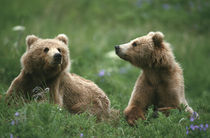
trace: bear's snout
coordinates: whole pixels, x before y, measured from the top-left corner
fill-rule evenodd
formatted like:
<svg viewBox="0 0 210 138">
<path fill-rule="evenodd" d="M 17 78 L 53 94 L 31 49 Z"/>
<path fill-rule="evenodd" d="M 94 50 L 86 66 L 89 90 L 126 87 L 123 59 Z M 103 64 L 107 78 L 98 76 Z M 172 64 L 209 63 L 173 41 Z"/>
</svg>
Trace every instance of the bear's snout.
<svg viewBox="0 0 210 138">
<path fill-rule="evenodd" d="M 54 58 L 54 63 L 59 64 L 61 64 L 62 55 L 60 53 L 56 53 L 55 55 L 54 53 L 53 60 Z"/>
<path fill-rule="evenodd" d="M 120 49 L 119 45 L 117 45 L 116 47 L 115 45 L 115 50 L 116 54 L 118 54 Z"/>
</svg>

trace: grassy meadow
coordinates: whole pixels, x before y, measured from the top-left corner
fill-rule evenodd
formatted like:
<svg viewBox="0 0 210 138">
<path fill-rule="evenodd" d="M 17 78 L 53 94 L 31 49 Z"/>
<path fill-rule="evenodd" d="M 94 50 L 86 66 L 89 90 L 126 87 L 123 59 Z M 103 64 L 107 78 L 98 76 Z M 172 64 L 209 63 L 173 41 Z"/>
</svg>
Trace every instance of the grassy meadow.
<svg viewBox="0 0 210 138">
<path fill-rule="evenodd" d="M 97 122 L 95 116 L 90 116 L 86 113 L 75 115 L 71 114 L 67 111 L 47 102 L 41 103 L 37 103 L 33 101 L 19 106 L 12 106 L 8 107 L 4 102 L 0 101 L 0 137 L 4 138 L 8 137 L 13 138 L 32 138 L 37 137 L 44 138 L 48 137 L 52 138 L 71 137 L 126 137 L 172 137 L 176 138 L 183 137 L 210 137 L 210 128 L 207 127 L 210 122 L 210 77 L 209 73 L 210 69 L 210 2 L 207 0 L 103 0 L 38 0 L 34 1 L 24 0 L 1 0 L 0 11 L 0 94 L 4 95 L 10 85 L 12 80 L 19 74 L 21 68 L 20 59 L 26 48 L 25 41 L 26 35 L 33 34 L 43 38 L 52 38 L 56 36 L 60 33 L 65 33 L 69 38 L 70 55 L 72 63 L 70 72 L 75 73 L 87 79 L 94 81 L 98 86 L 104 90 L 110 99 L 112 108 L 120 110 L 120 117 L 109 122 Z M 122 112 L 127 105 L 135 82 L 141 71 L 141 70 L 120 59 L 115 55 L 113 50 L 115 45 L 125 43 L 132 39 L 146 34 L 151 31 L 162 31 L 165 35 L 165 39 L 171 44 L 177 60 L 181 65 L 184 70 L 185 86 L 185 94 L 190 106 L 199 114 L 199 118 L 195 120 L 188 118 L 188 114 L 182 111 L 172 110 L 170 116 L 166 117 L 160 113 L 158 118 L 153 117 L 153 112 L 150 108 L 146 116 L 146 121 L 138 120 L 137 127 L 130 127 L 125 120 Z"/>
</svg>

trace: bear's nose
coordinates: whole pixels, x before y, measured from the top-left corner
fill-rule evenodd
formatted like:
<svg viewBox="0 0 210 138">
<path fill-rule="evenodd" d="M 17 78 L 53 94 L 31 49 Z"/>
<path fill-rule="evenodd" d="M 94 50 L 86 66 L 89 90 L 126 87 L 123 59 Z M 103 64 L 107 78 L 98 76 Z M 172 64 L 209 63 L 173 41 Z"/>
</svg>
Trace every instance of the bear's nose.
<svg viewBox="0 0 210 138">
<path fill-rule="evenodd" d="M 54 56 L 54 60 L 56 61 L 60 61 L 62 56 L 60 53 L 56 53 Z"/>
<path fill-rule="evenodd" d="M 115 48 L 116 53 L 118 53 L 120 48 L 119 45 L 116 45 Z"/>
<path fill-rule="evenodd" d="M 115 48 L 115 50 L 119 50 L 120 49 L 119 45 L 116 45 Z"/>
</svg>

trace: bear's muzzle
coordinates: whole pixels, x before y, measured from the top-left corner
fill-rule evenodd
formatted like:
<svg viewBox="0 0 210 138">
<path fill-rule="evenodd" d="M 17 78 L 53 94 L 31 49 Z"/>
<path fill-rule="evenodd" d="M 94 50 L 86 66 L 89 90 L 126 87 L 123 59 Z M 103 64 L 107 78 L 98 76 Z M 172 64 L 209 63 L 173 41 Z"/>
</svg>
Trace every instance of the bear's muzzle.
<svg viewBox="0 0 210 138">
<path fill-rule="evenodd" d="M 54 64 L 61 64 L 62 59 L 62 55 L 60 53 L 56 53 L 53 57 L 54 61 Z"/>
</svg>

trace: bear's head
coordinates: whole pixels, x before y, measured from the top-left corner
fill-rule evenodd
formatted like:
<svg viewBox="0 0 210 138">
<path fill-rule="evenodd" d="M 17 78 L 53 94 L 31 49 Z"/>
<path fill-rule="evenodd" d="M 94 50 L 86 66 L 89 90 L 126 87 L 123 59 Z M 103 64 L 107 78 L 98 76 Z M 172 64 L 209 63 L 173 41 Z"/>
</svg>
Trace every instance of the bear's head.
<svg viewBox="0 0 210 138">
<path fill-rule="evenodd" d="M 53 39 L 41 39 L 34 35 L 30 35 L 26 37 L 26 41 L 27 49 L 26 51 L 21 58 L 21 63 L 23 70 L 27 73 L 31 73 L 39 75 L 43 75 L 46 77 L 52 77 L 59 74 L 60 73 L 65 70 L 68 70 L 70 65 L 69 53 L 68 44 L 68 38 L 67 36 L 63 34 L 59 34 L 58 36 Z"/>
<path fill-rule="evenodd" d="M 169 62 L 174 59 L 174 57 L 170 47 L 168 43 L 164 42 L 163 37 L 164 39 L 164 37 L 163 33 L 159 32 L 151 32 L 146 35 L 141 37 L 139 37 L 127 43 L 119 45 L 120 46 L 115 46 L 115 50 L 117 55 L 121 58 L 125 60 L 138 67 L 144 68 L 163 67 L 167 66 L 171 63 Z"/>
</svg>

